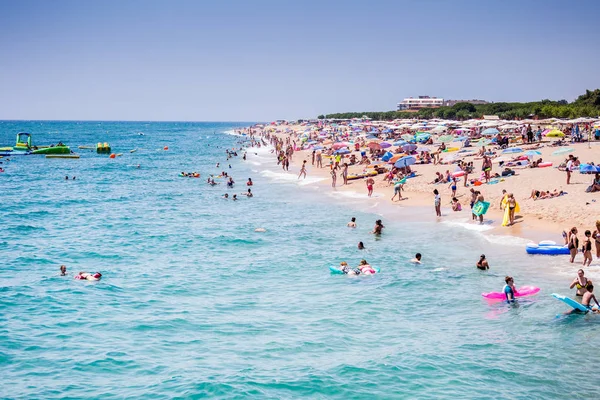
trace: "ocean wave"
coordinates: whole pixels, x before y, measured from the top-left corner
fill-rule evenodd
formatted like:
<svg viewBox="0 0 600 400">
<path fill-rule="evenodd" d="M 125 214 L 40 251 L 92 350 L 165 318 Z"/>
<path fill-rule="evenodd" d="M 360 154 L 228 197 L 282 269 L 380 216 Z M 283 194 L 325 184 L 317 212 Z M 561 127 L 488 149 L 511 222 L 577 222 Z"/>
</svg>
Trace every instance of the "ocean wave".
<svg viewBox="0 0 600 400">
<path fill-rule="evenodd" d="M 448 221 L 443 221 L 442 223 L 449 226 L 454 227 L 458 227 L 467 230 L 477 232 L 483 232 L 495 229 L 491 224 L 481 224 L 473 222 Z"/>
</svg>

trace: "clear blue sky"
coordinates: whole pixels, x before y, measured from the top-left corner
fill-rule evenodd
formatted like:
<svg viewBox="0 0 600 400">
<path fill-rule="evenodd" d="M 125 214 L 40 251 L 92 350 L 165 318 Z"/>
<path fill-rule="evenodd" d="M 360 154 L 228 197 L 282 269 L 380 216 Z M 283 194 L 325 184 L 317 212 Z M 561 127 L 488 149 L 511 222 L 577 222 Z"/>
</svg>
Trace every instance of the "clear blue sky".
<svg viewBox="0 0 600 400">
<path fill-rule="evenodd" d="M 425 94 L 450 98 L 478 98 L 493 101 L 532 101 L 544 98 L 572 100 L 587 89 L 600 88 L 600 1 L 508 0 L 319 1 L 301 0 L 127 1 L 0 0 L 0 119 L 197 120 L 269 120 L 284 118 L 316 117 L 319 113 L 392 110 L 403 97 Z"/>
</svg>

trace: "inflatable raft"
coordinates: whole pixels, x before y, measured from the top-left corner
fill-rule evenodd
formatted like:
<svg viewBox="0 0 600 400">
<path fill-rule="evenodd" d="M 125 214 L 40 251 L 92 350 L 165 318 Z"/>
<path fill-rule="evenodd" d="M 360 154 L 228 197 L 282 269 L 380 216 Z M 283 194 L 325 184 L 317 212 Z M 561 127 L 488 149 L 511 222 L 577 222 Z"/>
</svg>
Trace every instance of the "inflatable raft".
<svg viewBox="0 0 600 400">
<path fill-rule="evenodd" d="M 331 273 L 334 274 L 338 274 L 342 275 L 345 273 L 338 267 L 334 266 L 330 266 L 329 268 Z M 372 267 L 375 271 L 376 274 L 380 272 L 380 269 L 378 268 Z M 359 274 L 358 276 L 360 276 Z"/>
<path fill-rule="evenodd" d="M 534 243 L 530 243 L 526 245 L 526 252 L 529 254 L 555 255 L 567 255 L 571 253 L 566 245 L 558 245 L 552 241 L 543 241 L 538 244 Z"/>
<path fill-rule="evenodd" d="M 373 170 L 363 174 L 353 175 L 348 175 L 347 179 L 350 180 L 354 180 L 363 178 L 368 177 L 370 177 L 378 175 L 378 172 Z"/>
</svg>

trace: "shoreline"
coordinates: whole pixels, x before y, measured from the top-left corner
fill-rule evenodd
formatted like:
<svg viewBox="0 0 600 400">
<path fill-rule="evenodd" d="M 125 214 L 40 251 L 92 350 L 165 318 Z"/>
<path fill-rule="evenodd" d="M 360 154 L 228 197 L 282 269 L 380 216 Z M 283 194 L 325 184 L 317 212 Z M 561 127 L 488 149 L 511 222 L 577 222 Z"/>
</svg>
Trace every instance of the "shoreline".
<svg viewBox="0 0 600 400">
<path fill-rule="evenodd" d="M 470 224 L 471 216 L 468 203 L 468 191 L 472 186 L 464 187 L 460 181 L 457 196 L 463 205 L 462 212 L 453 212 L 449 206 L 450 190 L 447 184 L 437 185 L 427 184 L 425 175 L 433 176 L 434 172 L 448 169 L 449 165 L 414 165 L 417 177 L 408 181 L 402 194 L 407 199 L 392 202 L 393 186 L 383 181 L 383 174 L 375 175 L 374 197 L 368 198 L 364 179 L 351 180 L 345 186 L 341 177 L 337 179 L 337 186 L 332 192 L 360 201 L 370 210 L 387 218 L 412 219 L 416 217 L 416 221 L 433 221 L 463 224 L 478 226 L 478 222 Z M 600 214 L 600 203 L 592 200 L 590 210 L 574 217 L 554 212 L 554 203 L 563 200 L 568 196 L 535 201 L 528 199 L 523 200 L 517 199 L 521 204 L 521 212 L 517 213 L 515 224 L 509 227 L 501 227 L 503 212 L 499 208 L 501 189 L 506 188 L 511 193 L 519 175 L 502 181 L 503 185 L 483 185 L 476 188 L 484 191 L 486 200 L 491 203 L 489 211 L 485 214 L 484 225 L 491 228 L 485 230 L 485 234 L 508 236 L 525 239 L 536 243 L 545 240 L 551 240 L 563 244 L 562 231 L 578 225 L 581 233 L 594 227 L 593 223 Z M 322 169 L 312 165 L 312 150 L 296 150 L 293 155 L 290 165 L 289 171 L 280 171 L 296 177 L 304 160 L 306 160 L 307 177 L 319 179 L 315 184 L 322 190 L 331 189 L 331 179 L 328 159 L 324 157 Z M 442 217 L 435 217 L 432 192 L 434 188 L 439 188 L 442 196 Z M 590 175 L 581 175 L 574 172 L 571 187 L 582 187 L 581 181 L 588 180 Z M 293 141 L 294 135 L 278 130 L 270 133 L 280 138 L 290 137 Z M 350 174 L 361 171 L 363 166 L 353 166 L 348 169 Z M 273 161 L 272 167 L 277 167 L 275 154 L 270 153 L 270 157 Z M 543 170 L 564 176 L 564 173 L 547 168 Z M 532 205 L 541 204 L 541 210 L 532 211 Z M 397 213 L 393 211 L 398 205 L 403 212 Z M 521 173 L 538 172 L 532 169 Z M 431 217 L 426 216 L 430 207 Z M 572 219 L 579 219 L 578 223 L 573 223 Z M 547 219 L 550 214 L 553 219 Z"/>
</svg>

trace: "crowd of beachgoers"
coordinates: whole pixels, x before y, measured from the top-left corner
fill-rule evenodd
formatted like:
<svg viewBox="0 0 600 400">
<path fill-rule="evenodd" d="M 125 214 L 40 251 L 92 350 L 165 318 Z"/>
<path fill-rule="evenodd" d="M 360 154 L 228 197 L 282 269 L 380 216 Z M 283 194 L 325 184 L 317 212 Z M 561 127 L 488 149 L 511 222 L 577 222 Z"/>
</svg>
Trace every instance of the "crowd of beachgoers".
<svg viewBox="0 0 600 400">
<path fill-rule="evenodd" d="M 481 224 L 491 203 L 487 203 L 480 187 L 497 183 L 519 175 L 515 170 L 526 168 L 535 169 L 553 167 L 552 161 L 546 167 L 541 151 L 535 150 L 546 146 L 557 152 L 554 156 L 568 155 L 556 170 L 564 172 L 567 186 L 571 184 L 572 174 L 581 168 L 581 162 L 571 152 L 570 144 L 581 142 L 580 132 L 589 132 L 590 124 L 578 129 L 577 125 L 566 127 L 552 143 L 543 141 L 544 131 L 541 127 L 532 128 L 531 123 L 511 131 L 495 132 L 489 139 L 480 127 L 468 132 L 448 128 L 439 135 L 427 132 L 425 125 L 418 124 L 419 134 L 403 127 L 397 130 L 376 128 L 371 123 L 347 124 L 319 122 L 295 125 L 293 129 L 285 125 L 259 125 L 236 132 L 248 136 L 252 146 L 270 144 L 277 165 L 284 171 L 290 171 L 290 164 L 299 166 L 297 179 L 305 179 L 309 172 L 327 171 L 333 189 L 346 186 L 353 180 L 364 180 L 367 198 L 373 196 L 375 178 L 382 174 L 381 187 L 394 188 L 391 201 L 404 199 L 406 195 L 405 185 L 410 185 L 410 179 L 415 179 L 419 168 L 426 165 L 442 165 L 448 168 L 445 173 L 438 172 L 427 185 L 451 190 L 451 212 L 460 212 L 463 208 L 457 194 L 459 184 L 465 189 L 473 220 Z M 600 260 L 600 219 L 593 230 L 585 230 L 585 238 L 580 243 L 576 226 L 563 232 L 564 245 L 569 251 L 571 264 L 580 252 L 583 256 L 583 266 L 589 266 L 594 256 Z M 578 269 L 576 278 L 570 283 L 570 288 L 576 288 L 576 303 L 584 306 L 584 310 L 598 312 L 598 303 L 593 293 L 594 288 L 583 269 Z M 499 298 L 512 302 L 517 297 L 535 294 L 540 288 L 530 287 L 515 288 L 513 276 L 506 276 L 502 292 L 488 293 L 490 299 Z M 497 206 L 504 211 L 503 226 L 514 225 L 519 206 L 514 194 L 503 188 Z M 372 275 L 380 272 L 364 259 L 354 268 L 344 261 L 338 266 L 330 268 L 332 272 L 350 275 Z M 526 201 L 536 201 L 567 195 L 565 191 L 546 191 L 533 189 Z M 436 216 L 442 217 L 440 189 L 433 190 Z M 483 253 L 474 267 L 486 271 L 491 266 Z M 594 180 L 585 192 L 598 192 L 598 173 L 595 169 L 592 173 Z M 379 218 L 370 234 L 382 235 L 384 225 Z M 419 265 L 423 256 L 418 252 L 412 262 Z M 347 227 L 356 228 L 356 219 L 352 218 Z M 514 144 L 529 144 L 527 152 Z M 495 159 L 502 171 L 494 173 Z M 366 250 L 362 240 L 357 246 L 359 250 Z M 503 154 L 516 154 L 508 158 L 501 158 Z M 572 132 L 570 143 L 564 140 Z M 596 166 L 591 161 L 585 165 Z M 298 126 L 308 127 L 299 131 Z M 583 311 L 575 307 L 574 312 Z M 355 125 L 359 128 L 347 129 Z M 460 143 L 459 147 L 450 143 Z M 435 150 L 428 146 L 438 146 Z M 360 173 L 355 167 L 362 168 Z M 481 173 L 475 171 L 480 167 Z"/>
</svg>

